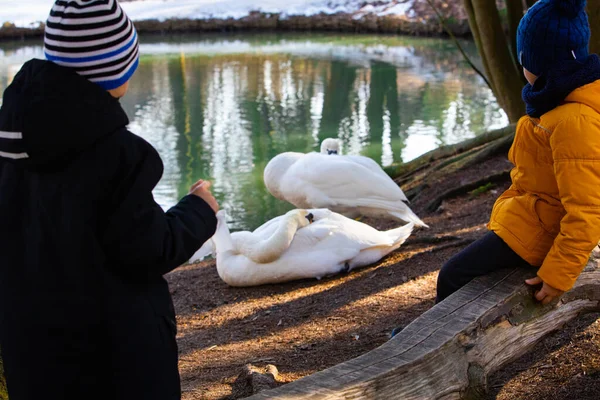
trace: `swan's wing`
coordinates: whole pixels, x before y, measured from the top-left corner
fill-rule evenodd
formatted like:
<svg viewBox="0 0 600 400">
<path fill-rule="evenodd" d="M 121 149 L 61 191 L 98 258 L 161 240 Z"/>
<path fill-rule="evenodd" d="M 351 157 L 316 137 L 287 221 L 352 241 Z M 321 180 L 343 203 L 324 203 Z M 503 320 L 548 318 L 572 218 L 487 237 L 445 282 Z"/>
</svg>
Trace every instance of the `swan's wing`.
<svg viewBox="0 0 600 400">
<path fill-rule="evenodd" d="M 359 256 L 361 251 L 358 247 L 352 244 L 348 246 L 339 245 L 325 246 L 316 246 L 306 247 L 298 241 L 292 244 L 289 251 L 282 258 L 281 262 L 288 268 L 293 268 L 301 272 L 305 276 L 309 276 L 319 278 L 338 273 L 344 268 L 344 264 Z"/>
<path fill-rule="evenodd" d="M 396 183 L 381 169 L 377 172 L 344 156 L 331 156 L 309 153 L 295 163 L 289 170 L 285 180 L 282 184 L 283 191 L 292 195 L 303 194 L 309 204 L 313 207 L 344 206 L 353 207 L 361 206 L 369 207 L 375 204 L 383 208 L 398 209 L 398 204 L 407 198 Z"/>
<path fill-rule="evenodd" d="M 336 248 L 352 248 L 358 251 L 375 246 L 391 245 L 393 242 L 388 235 L 373 228 L 368 225 L 343 216 L 337 213 L 333 213 L 330 217 L 318 221 L 297 231 L 294 241 L 299 245 L 306 248 L 309 251 L 322 247 L 329 248 L 333 251 Z"/>
<path fill-rule="evenodd" d="M 399 189 L 399 195 L 403 201 L 408 201 L 408 200 L 401 188 L 389 177 L 377 162 L 370 158 L 365 156 L 353 155 L 343 156 L 369 170 L 374 174 L 379 176 L 386 181 L 389 185 L 393 185 L 394 188 L 390 190 L 395 190 Z"/>
<path fill-rule="evenodd" d="M 295 235 L 291 245 L 290 246 L 300 247 L 304 248 L 308 250 L 318 244 L 331 235 L 332 231 L 334 227 L 328 224 L 322 222 L 315 222 L 309 225 L 298 230 Z"/>
<path fill-rule="evenodd" d="M 344 157 L 371 170 L 375 173 L 379 173 L 383 170 L 382 169 L 374 160 L 370 158 L 365 156 L 355 155 L 345 155 Z"/>
</svg>

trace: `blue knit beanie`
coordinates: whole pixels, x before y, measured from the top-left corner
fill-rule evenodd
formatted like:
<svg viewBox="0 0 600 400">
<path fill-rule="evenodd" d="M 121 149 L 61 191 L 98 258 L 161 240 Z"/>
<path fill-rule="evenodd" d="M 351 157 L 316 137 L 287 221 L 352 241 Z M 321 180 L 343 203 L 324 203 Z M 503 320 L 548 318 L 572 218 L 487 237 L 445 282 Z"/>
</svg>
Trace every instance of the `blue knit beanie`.
<svg viewBox="0 0 600 400">
<path fill-rule="evenodd" d="M 521 20 L 517 32 L 517 52 L 521 65 L 530 72 L 538 76 L 545 72 L 558 62 L 568 60 L 577 60 L 583 62 L 588 58 L 588 51 L 590 35 L 590 28 L 585 10 L 586 0 L 539 0 L 531 7 Z"/>
<path fill-rule="evenodd" d="M 52 8 L 46 24 L 44 42 L 44 51 L 47 59 L 57 64 L 74 69 L 80 75 L 108 90 L 117 88 L 129 80 L 138 66 L 139 52 L 138 37 L 132 22 L 124 12 L 116 0 L 57 0 Z"/>
</svg>

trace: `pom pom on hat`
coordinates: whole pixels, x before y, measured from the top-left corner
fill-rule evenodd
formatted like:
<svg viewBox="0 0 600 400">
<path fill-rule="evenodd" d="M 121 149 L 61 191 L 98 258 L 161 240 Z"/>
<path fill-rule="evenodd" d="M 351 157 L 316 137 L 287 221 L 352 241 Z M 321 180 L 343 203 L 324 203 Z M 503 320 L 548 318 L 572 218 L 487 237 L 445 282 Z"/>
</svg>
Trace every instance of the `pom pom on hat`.
<svg viewBox="0 0 600 400">
<path fill-rule="evenodd" d="M 132 22 L 126 15 L 116 0 L 57 0 L 52 8 L 46 24 L 44 42 L 44 52 L 47 59 L 57 64 L 74 69 L 78 74 L 108 90 L 117 88 L 129 80 L 138 66 L 139 48 L 137 33 Z"/>
<path fill-rule="evenodd" d="M 522 18 L 517 31 L 517 56 L 522 66 L 532 73 L 539 76 L 556 64 L 562 61 L 575 60 L 585 63 L 589 54 L 590 27 L 585 9 L 586 0 L 539 0 L 532 6 Z"/>
</svg>

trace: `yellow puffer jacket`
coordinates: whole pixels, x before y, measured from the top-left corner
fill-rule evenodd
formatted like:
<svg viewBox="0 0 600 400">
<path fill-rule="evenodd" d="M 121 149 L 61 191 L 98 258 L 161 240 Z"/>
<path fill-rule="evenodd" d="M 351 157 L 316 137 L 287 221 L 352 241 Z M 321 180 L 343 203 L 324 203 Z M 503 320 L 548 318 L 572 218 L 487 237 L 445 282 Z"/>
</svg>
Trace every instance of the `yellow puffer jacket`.
<svg viewBox="0 0 600 400">
<path fill-rule="evenodd" d="M 571 289 L 586 263 L 591 252 L 600 239 L 600 80 L 574 90 L 566 99 L 564 104 L 546 113 L 539 120 L 525 116 L 518 122 L 515 139 L 509 153 L 509 159 L 515 166 L 511 172 L 512 186 L 498 198 L 493 208 L 488 228 L 496 233 L 520 256 L 534 266 L 541 266 L 537 274 L 544 282 L 555 288 L 565 291 Z"/>
</svg>

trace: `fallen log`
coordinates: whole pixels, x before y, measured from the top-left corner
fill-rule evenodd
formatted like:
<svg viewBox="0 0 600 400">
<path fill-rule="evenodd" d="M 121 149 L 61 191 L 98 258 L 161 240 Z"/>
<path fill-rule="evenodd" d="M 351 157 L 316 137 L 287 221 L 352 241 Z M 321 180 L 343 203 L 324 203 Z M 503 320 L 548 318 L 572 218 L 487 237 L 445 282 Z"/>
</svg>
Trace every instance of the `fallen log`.
<svg viewBox="0 0 600 400">
<path fill-rule="evenodd" d="M 268 399 L 407 399 L 479 399 L 487 389 L 487 376 L 525 353 L 544 337 L 580 314 L 600 310 L 600 274 L 596 260 L 592 259 L 572 290 L 553 303 L 543 306 L 533 300 L 533 288 L 524 284 L 524 280 L 535 275 L 534 269 L 503 270 L 475 280 L 426 312 L 388 342 L 364 355 L 275 389 L 262 392 L 248 398 L 253 400 Z"/>
</svg>

